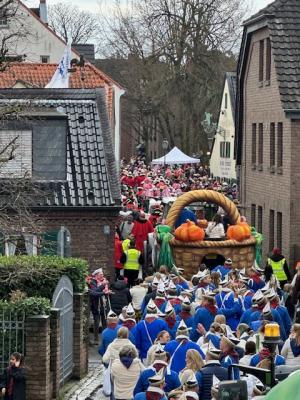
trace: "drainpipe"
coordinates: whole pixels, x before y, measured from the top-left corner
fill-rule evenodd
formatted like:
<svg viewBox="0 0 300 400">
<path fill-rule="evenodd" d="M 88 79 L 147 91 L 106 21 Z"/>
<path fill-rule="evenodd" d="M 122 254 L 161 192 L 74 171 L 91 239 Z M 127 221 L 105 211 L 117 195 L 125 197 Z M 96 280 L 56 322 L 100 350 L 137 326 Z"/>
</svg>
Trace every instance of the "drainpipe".
<svg viewBox="0 0 300 400">
<path fill-rule="evenodd" d="M 115 118 L 114 139 L 114 148 L 116 163 L 117 168 L 117 172 L 119 173 L 120 167 L 120 157 L 121 135 L 121 97 L 125 94 L 125 90 L 122 89 L 115 85 L 114 86 L 114 100 Z"/>
</svg>

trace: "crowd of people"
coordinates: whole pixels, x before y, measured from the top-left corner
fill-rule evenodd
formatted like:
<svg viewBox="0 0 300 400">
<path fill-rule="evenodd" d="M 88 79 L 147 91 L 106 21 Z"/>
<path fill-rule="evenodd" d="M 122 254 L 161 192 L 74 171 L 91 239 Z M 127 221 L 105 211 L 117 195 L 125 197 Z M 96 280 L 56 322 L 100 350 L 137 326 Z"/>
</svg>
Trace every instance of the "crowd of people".
<svg viewBox="0 0 300 400">
<path fill-rule="evenodd" d="M 202 188 L 221 191 L 235 202 L 237 195 L 236 186 L 220 183 L 208 177 L 208 171 L 202 166 L 149 168 L 140 158 L 133 158 L 127 166 L 123 165 L 121 175 L 123 208 L 120 223 L 116 228 L 115 251 L 115 281 L 110 283 L 105 279 L 102 269 L 96 270 L 89 281 L 92 307 L 97 315 L 98 306 L 102 304 L 103 314 L 101 339 L 99 350 L 105 369 L 105 394 L 114 399 L 157 400 L 164 399 L 219 400 L 219 384 L 223 381 L 245 380 L 249 399 L 264 393 L 265 385 L 252 375 L 241 376 L 237 364 L 271 370 L 272 350 L 264 340 L 265 327 L 270 323 L 278 324 L 281 341 L 276 348 L 275 365 L 300 366 L 300 326 L 295 308 L 297 303 L 300 285 L 300 268 L 292 281 L 286 260 L 279 249 L 274 249 L 264 269 L 255 264 L 250 268 L 239 270 L 233 268 L 231 259 L 226 259 L 222 264 L 215 266 L 201 264 L 193 276 L 187 278 L 181 266 L 154 265 L 153 271 L 143 269 L 147 256 L 145 242 L 149 242 L 156 226 L 164 223 L 165 215 L 161 200 L 166 196 L 177 196 L 186 191 Z M 224 238 L 228 223 L 221 209 L 216 214 L 205 230 L 209 240 Z M 187 219 L 197 220 L 198 216 L 191 210 L 187 209 L 178 217 L 177 226 Z M 100 325 L 97 319 L 96 328 Z"/>
</svg>

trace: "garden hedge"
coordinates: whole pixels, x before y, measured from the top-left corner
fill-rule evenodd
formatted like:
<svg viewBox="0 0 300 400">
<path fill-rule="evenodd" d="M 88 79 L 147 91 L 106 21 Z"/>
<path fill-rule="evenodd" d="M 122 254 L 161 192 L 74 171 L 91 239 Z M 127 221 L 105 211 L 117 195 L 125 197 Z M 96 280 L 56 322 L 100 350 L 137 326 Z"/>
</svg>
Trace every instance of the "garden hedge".
<svg viewBox="0 0 300 400">
<path fill-rule="evenodd" d="M 86 284 L 85 281 L 88 271 L 88 265 L 85 260 L 72 258 L 63 258 L 55 256 L 0 256 L 0 299 L 9 299 L 11 291 L 19 290 L 26 293 L 27 297 L 43 297 L 51 299 L 57 284 L 62 275 L 68 276 L 73 284 L 74 292 L 83 292 Z"/>
</svg>

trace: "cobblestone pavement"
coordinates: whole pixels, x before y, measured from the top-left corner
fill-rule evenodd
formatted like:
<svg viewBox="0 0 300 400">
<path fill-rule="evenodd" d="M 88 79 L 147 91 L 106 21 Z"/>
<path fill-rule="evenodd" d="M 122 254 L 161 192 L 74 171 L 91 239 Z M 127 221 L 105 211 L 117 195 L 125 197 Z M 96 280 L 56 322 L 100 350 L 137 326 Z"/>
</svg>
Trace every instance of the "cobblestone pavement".
<svg viewBox="0 0 300 400">
<path fill-rule="evenodd" d="M 103 395 L 102 391 L 103 379 L 103 367 L 100 361 L 100 358 L 97 351 L 97 346 L 91 346 L 89 353 L 89 372 L 84 379 L 74 383 L 71 388 L 64 396 L 64 400 L 107 400 L 107 398 Z"/>
</svg>

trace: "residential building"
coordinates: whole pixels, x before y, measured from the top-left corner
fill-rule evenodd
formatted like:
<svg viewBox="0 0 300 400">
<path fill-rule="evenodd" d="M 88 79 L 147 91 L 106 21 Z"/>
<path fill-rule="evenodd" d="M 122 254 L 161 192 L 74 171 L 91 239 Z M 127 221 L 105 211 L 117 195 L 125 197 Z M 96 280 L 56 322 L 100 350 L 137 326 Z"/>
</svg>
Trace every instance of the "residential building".
<svg viewBox="0 0 300 400">
<path fill-rule="evenodd" d="M 300 147 L 300 32 L 299 28 L 300 12 L 300 2 L 296 0 L 277 0 L 245 21 L 238 66 L 238 76 L 236 122 L 236 156 L 240 189 L 240 201 L 248 221 L 264 234 L 263 251 L 265 257 L 274 246 L 280 248 L 292 267 L 300 258 L 300 165 L 299 161 Z"/>
<path fill-rule="evenodd" d="M 68 255 L 88 259 L 91 270 L 102 267 L 113 277 L 114 271 L 114 242 L 115 228 L 120 208 L 120 191 L 111 135 L 106 109 L 105 90 L 101 89 L 0 89 L 0 107 L 15 104 L 21 109 L 26 104 L 26 116 L 22 118 L 15 118 L 13 113 L 8 120 L 2 120 L 0 131 L 0 143 L 2 147 L 15 135 L 17 142 L 16 156 L 5 164 L 5 169 L 1 169 L 1 180 L 6 178 L 17 179 L 23 176 L 30 177 L 33 183 L 37 184 L 42 191 L 39 201 L 32 205 L 32 209 L 39 218 L 43 226 L 43 238 L 38 235 L 32 235 L 32 245 L 26 247 L 26 251 L 31 253 Z M 11 246 L 6 246 L 5 253 L 13 254 L 16 249 L 16 243 Z M 27 230 L 25 225 L 20 235 Z M 1 191 L 1 196 L 5 196 L 5 191 Z M 46 237 L 46 244 L 41 240 Z M 47 245 L 50 240 L 52 246 Z"/>
<path fill-rule="evenodd" d="M 58 36 L 48 25 L 47 10 L 46 0 L 40 0 L 40 4 L 38 9 L 31 9 L 19 0 L 15 0 L 9 7 L 15 11 L 11 13 L 11 17 L 0 20 L 1 26 L 0 39 L 6 38 L 5 45 L 8 51 L 7 55 L 11 57 L 23 57 L 25 61 L 43 63 L 59 63 L 65 50 L 66 45 L 65 41 Z M 72 49 L 72 58 L 79 58 L 79 53 Z"/>
<path fill-rule="evenodd" d="M 236 73 L 232 72 L 229 72 L 225 74 L 222 97 L 218 122 L 218 128 L 214 139 L 210 161 L 210 171 L 214 178 L 218 178 L 232 180 L 236 179 L 235 161 L 234 152 L 235 130 L 235 113 L 236 91 Z"/>
</svg>

